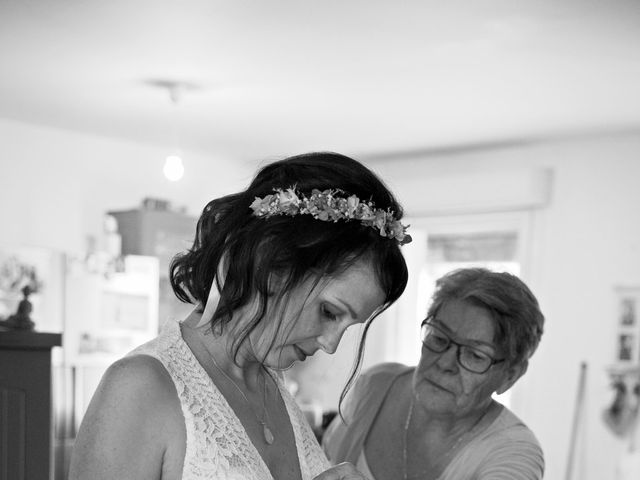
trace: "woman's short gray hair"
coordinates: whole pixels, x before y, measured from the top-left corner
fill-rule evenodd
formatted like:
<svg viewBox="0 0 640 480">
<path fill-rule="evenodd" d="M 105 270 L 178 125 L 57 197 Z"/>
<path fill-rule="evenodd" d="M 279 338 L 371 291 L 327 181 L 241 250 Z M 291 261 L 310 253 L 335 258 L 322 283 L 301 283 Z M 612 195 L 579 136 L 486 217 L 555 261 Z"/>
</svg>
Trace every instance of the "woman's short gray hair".
<svg viewBox="0 0 640 480">
<path fill-rule="evenodd" d="M 427 317 L 433 319 L 444 303 L 453 300 L 464 300 L 487 310 L 495 321 L 496 333 L 494 340 L 512 365 L 528 360 L 536 350 L 543 332 L 544 318 L 537 300 L 525 283 L 516 276 L 505 272 L 494 272 L 484 268 L 464 268 L 450 272 L 436 281 L 436 287 Z"/>
</svg>

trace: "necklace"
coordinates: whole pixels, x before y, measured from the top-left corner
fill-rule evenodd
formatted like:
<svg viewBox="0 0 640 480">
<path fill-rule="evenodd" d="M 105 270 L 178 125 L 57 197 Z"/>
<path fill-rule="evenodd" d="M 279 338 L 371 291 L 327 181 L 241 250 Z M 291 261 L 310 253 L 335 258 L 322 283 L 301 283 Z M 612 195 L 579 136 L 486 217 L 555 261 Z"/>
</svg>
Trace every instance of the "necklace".
<svg viewBox="0 0 640 480">
<path fill-rule="evenodd" d="M 263 378 L 263 405 L 262 420 L 257 416 L 253 410 L 249 401 L 245 394 L 237 384 L 219 365 L 212 354 L 209 351 L 201 340 L 202 344 L 217 370 L 233 385 L 240 394 L 262 428 L 263 437 L 266 443 L 270 446 L 275 441 L 275 437 L 272 431 L 267 424 L 268 416 L 266 405 L 266 375 L 271 376 L 266 369 L 262 367 L 264 371 Z"/>
<path fill-rule="evenodd" d="M 403 437 L 403 480 L 409 480 L 408 469 L 408 462 L 407 445 L 408 431 L 411 421 L 415 404 L 415 392 L 412 392 L 411 400 L 404 426 Z M 448 450 L 444 457 L 445 461 L 449 459 L 461 444 L 462 440 L 471 436 L 483 419 L 491 409 L 489 406 L 480 416 L 471 427 L 471 428 L 458 437 L 454 444 Z M 427 472 L 425 470 L 418 473 L 418 475 L 422 475 Z"/>
<path fill-rule="evenodd" d="M 407 455 L 407 444 L 408 430 L 411 420 L 413 413 L 415 402 L 415 394 L 416 393 L 412 392 L 411 400 L 406 419 L 404 424 L 403 439 L 403 480 L 408 480 L 408 475 L 407 468 L 408 470 Z"/>
</svg>

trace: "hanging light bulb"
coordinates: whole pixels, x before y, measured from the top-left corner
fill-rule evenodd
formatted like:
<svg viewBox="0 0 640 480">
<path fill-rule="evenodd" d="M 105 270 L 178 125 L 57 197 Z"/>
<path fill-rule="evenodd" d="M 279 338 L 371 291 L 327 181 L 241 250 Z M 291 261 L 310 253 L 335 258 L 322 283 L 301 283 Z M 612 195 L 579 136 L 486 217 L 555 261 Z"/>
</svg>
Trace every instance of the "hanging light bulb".
<svg viewBox="0 0 640 480">
<path fill-rule="evenodd" d="M 197 89 L 196 85 L 190 83 L 172 80 L 157 79 L 148 81 L 151 86 L 163 88 L 167 91 L 172 107 L 172 113 L 170 119 L 170 135 L 174 150 L 174 152 L 166 157 L 163 169 L 163 173 L 168 180 L 173 182 L 178 181 L 183 177 L 185 170 L 183 161 L 179 152 L 180 146 L 180 133 L 179 104 L 185 91 Z"/>
<path fill-rule="evenodd" d="M 181 157 L 176 154 L 166 157 L 165 163 L 163 168 L 163 172 L 166 178 L 171 181 L 178 181 L 183 177 L 184 173 L 184 167 L 183 162 Z"/>
<path fill-rule="evenodd" d="M 180 142 L 180 123 L 178 106 L 184 87 L 180 82 L 169 82 L 168 87 L 169 97 L 173 107 L 172 124 L 172 130 L 171 134 L 174 148 L 178 149 Z M 181 156 L 177 152 L 166 156 L 165 163 L 163 169 L 163 173 L 168 180 L 174 182 L 180 180 L 184 174 L 184 165 Z"/>
<path fill-rule="evenodd" d="M 180 112 L 179 105 L 185 92 L 197 91 L 201 88 L 199 85 L 189 82 L 161 78 L 145 80 L 145 83 L 155 88 L 159 88 L 167 92 L 172 108 L 171 114 L 169 119 L 170 135 L 173 153 L 166 157 L 163 167 L 164 176 L 170 181 L 175 182 L 183 178 L 185 171 L 185 167 L 180 150 L 180 120 L 179 116 Z"/>
</svg>

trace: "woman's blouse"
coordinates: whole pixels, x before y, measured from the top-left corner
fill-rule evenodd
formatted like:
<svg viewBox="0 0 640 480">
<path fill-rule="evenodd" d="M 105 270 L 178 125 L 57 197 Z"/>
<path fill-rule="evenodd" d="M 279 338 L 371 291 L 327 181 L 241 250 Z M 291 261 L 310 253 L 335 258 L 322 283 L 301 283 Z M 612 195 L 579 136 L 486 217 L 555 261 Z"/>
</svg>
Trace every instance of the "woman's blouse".
<svg viewBox="0 0 640 480">
<path fill-rule="evenodd" d="M 544 472 L 544 459 L 542 450 L 532 431 L 514 414 L 505 407 L 495 420 L 485 430 L 480 432 L 455 455 L 438 480 L 482 479 L 501 480 L 541 480 Z M 367 436 L 390 388 L 398 376 L 412 372 L 414 368 L 395 363 L 388 363 L 375 366 L 367 372 L 363 373 L 345 401 L 343 411 L 348 427 L 338 415 L 323 436 L 323 446 L 332 464 L 348 461 L 368 469 L 367 461 L 364 451 L 364 443 Z"/>
</svg>

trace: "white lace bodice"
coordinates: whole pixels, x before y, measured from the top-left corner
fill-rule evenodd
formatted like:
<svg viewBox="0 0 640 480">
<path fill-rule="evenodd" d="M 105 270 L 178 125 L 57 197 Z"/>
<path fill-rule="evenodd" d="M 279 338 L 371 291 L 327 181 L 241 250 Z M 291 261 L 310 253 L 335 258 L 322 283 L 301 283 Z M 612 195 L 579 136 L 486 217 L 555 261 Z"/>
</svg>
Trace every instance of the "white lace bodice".
<svg viewBox="0 0 640 480">
<path fill-rule="evenodd" d="M 137 348 L 131 354 L 146 354 L 158 359 L 164 366 L 173 380 L 180 400 L 186 428 L 186 449 L 182 476 L 182 480 L 273 480 L 269 469 L 252 443 L 237 416 L 193 354 L 182 338 L 178 322 L 168 322 L 163 331 L 157 338 Z M 274 375 L 288 412 L 295 438 L 302 480 L 310 480 L 330 466 L 306 419 L 278 376 Z"/>
</svg>

